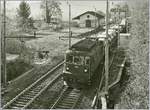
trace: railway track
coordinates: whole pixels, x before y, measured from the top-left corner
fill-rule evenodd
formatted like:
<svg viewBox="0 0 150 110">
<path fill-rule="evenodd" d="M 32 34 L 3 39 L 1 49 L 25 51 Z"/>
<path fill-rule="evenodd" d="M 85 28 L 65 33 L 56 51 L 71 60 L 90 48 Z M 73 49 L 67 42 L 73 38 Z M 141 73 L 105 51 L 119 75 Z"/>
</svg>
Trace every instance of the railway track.
<svg viewBox="0 0 150 110">
<path fill-rule="evenodd" d="M 75 108 L 78 103 L 80 100 L 82 96 L 82 92 L 79 90 L 67 87 L 64 87 L 63 91 L 55 102 L 50 108 L 53 109 L 71 109 Z"/>
<path fill-rule="evenodd" d="M 28 87 L 26 88 L 14 98 L 7 103 L 7 104 L 3 106 L 3 108 L 8 109 L 16 109 L 23 108 L 23 109 L 28 107 L 36 98 L 44 92 L 47 88 L 51 86 L 57 81 L 60 79 L 61 79 L 62 74 L 59 74 L 61 73 L 57 70 L 61 70 L 61 66 L 62 67 L 64 62 L 62 62 L 60 63 L 49 71 L 35 82 Z"/>
</svg>

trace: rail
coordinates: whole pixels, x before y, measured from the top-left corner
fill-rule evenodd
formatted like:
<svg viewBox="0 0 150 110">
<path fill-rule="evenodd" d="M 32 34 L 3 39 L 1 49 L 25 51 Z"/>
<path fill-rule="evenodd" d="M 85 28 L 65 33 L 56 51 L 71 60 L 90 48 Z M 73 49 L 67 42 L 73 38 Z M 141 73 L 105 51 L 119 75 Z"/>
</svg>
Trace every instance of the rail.
<svg viewBox="0 0 150 110">
<path fill-rule="evenodd" d="M 58 69 L 59 68 L 64 64 L 64 61 L 60 63 L 53 68 L 40 78 L 35 82 L 26 88 L 14 98 L 7 103 L 7 104 L 3 106 L 3 108 L 7 108 L 12 104 L 18 99 L 20 98 L 18 97 L 20 97 L 33 87 L 36 85 L 38 85 L 39 81 L 40 82 L 45 78 L 51 73 Z M 26 104 L 22 107 L 20 108 L 25 108 L 31 104 L 35 98 L 37 98 L 45 89 L 46 91 L 46 89 L 50 84 L 51 86 L 51 82 L 52 83 L 62 75 L 60 74 L 58 75 L 46 86 L 40 91 L 32 98 L 30 99 L 29 103 L 24 103 Z"/>
<path fill-rule="evenodd" d="M 80 100 L 82 95 L 82 92 L 79 90 L 67 87 L 66 87 L 55 102 L 50 109 L 71 109 L 75 108 L 75 107 Z"/>
</svg>

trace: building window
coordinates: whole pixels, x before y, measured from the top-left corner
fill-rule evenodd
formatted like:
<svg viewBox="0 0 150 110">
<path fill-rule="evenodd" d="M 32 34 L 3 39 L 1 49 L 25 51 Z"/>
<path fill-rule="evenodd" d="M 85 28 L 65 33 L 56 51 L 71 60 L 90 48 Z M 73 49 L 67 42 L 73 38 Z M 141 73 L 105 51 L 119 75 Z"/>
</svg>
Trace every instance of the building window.
<svg viewBox="0 0 150 110">
<path fill-rule="evenodd" d="M 87 19 L 88 18 L 91 16 L 87 15 Z"/>
</svg>

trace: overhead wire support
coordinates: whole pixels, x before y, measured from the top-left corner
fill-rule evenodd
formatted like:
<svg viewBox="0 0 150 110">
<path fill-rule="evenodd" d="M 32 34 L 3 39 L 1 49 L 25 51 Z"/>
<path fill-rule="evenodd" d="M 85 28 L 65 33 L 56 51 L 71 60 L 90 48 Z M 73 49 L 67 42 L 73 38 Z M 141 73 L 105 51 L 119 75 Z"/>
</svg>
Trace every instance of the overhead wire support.
<svg viewBox="0 0 150 110">
<path fill-rule="evenodd" d="M 108 14 L 109 14 L 108 9 L 108 5 L 109 1 L 107 0 L 106 13 L 106 33 L 105 46 L 105 90 L 106 94 L 108 91 L 108 87 L 109 75 L 109 49 L 108 36 L 109 38 L 108 34 L 108 30 L 109 26 L 107 25 L 109 25 L 109 21 Z"/>
<path fill-rule="evenodd" d="M 1 46 L 2 46 L 1 48 L 2 54 L 2 58 L 1 56 L 2 60 L 2 78 L 4 86 L 6 86 L 7 80 L 6 65 L 6 38 L 5 40 L 6 34 L 6 0 L 3 0 L 3 17 L 2 24 L 3 22 L 2 29 L 2 33 Z"/>
<path fill-rule="evenodd" d="M 69 48 L 71 48 L 71 34 L 72 36 L 71 29 L 71 5 L 69 3 Z"/>
<path fill-rule="evenodd" d="M 71 4 L 67 1 L 69 0 L 66 1 L 69 7 L 69 20 L 68 25 L 69 23 L 69 33 L 68 40 L 69 40 L 68 44 L 69 46 L 68 47 L 70 50 L 71 46 L 71 39 L 72 35 L 71 28 Z"/>
</svg>

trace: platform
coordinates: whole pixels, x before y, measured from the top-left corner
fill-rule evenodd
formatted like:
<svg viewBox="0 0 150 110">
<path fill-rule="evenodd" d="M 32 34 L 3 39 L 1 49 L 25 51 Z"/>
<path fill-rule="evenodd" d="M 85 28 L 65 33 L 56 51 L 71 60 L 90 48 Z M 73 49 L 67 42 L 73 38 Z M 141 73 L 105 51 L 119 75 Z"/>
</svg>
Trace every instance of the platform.
<svg viewBox="0 0 150 110">
<path fill-rule="evenodd" d="M 109 78 L 108 82 L 109 86 L 108 84 L 108 89 L 112 88 L 114 86 L 120 81 L 122 74 L 123 69 L 125 64 L 126 59 L 124 51 L 118 50 L 113 60 L 113 62 L 110 67 L 109 70 Z M 103 78 L 101 82 L 102 83 L 101 86 L 100 93 L 98 94 L 102 94 L 105 93 L 105 78 Z"/>
</svg>

